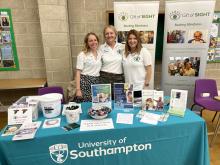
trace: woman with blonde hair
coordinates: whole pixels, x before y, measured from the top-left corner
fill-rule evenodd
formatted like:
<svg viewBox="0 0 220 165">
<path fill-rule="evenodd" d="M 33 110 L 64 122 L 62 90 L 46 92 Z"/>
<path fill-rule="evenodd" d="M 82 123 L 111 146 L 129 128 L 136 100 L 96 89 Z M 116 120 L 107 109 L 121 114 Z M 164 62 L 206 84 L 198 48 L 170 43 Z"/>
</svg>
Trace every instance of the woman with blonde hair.
<svg viewBox="0 0 220 165">
<path fill-rule="evenodd" d="M 123 57 L 123 65 L 125 78 L 125 82 L 128 83 L 133 84 L 134 91 L 139 91 L 149 86 L 150 80 L 151 80 L 152 68 L 151 54 L 150 53 L 147 49 L 142 47 L 139 32 L 133 29 L 128 32 L 127 38 L 125 46 L 125 51 Z"/>
<path fill-rule="evenodd" d="M 105 84 L 107 83 L 111 83 L 112 87 L 112 97 L 113 95 L 113 83 L 120 83 L 124 82 L 124 78 L 123 74 L 122 63 L 123 47 L 122 44 L 121 44 L 116 41 L 117 33 L 117 32 L 114 26 L 110 25 L 109 25 L 105 27 L 103 33 L 105 39 L 105 43 L 104 44 L 100 46 L 100 50 L 102 53 L 102 66 L 100 74 L 100 82 Z"/>
<path fill-rule="evenodd" d="M 91 85 L 94 84 L 98 84 L 99 82 L 100 71 L 102 63 L 101 62 L 101 55 L 99 51 L 98 50 L 99 44 L 99 40 L 98 36 L 95 33 L 91 32 L 85 36 L 84 41 L 84 46 L 83 51 L 81 51 L 77 57 L 76 70 L 75 78 L 76 82 L 76 97 L 80 98 L 79 100 L 83 102 L 88 102 L 92 100 L 91 95 Z"/>
</svg>

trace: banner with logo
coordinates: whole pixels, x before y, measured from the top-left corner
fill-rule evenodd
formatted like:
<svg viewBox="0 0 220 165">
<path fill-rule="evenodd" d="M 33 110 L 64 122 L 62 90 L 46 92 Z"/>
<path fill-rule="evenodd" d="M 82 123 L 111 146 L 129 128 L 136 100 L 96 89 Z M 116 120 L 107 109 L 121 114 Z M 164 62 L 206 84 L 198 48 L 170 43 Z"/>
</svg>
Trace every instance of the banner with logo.
<svg viewBox="0 0 220 165">
<path fill-rule="evenodd" d="M 194 83 L 196 79 L 204 77 L 205 73 L 207 54 L 209 43 L 209 36 L 211 24 L 212 22 L 215 4 L 215 0 L 202 0 L 198 1 L 197 0 L 193 1 L 166 1 L 165 6 L 165 21 L 164 44 L 163 54 L 162 69 L 162 88 L 166 95 L 170 95 L 171 89 L 178 89 L 189 90 L 189 96 L 188 105 L 190 105 L 193 100 Z"/>
<path fill-rule="evenodd" d="M 143 46 L 147 48 L 150 52 L 152 57 L 152 73 L 154 73 L 155 51 L 156 40 L 157 26 L 158 16 L 159 6 L 159 2 L 157 1 L 143 1 L 139 2 L 114 2 L 114 24 L 118 32 L 118 42 L 126 44 L 125 43 L 128 31 L 132 29 L 134 29 L 140 32 L 141 41 Z M 152 74 L 152 76 L 150 84 L 150 88 L 153 89 L 154 87 L 154 74 Z"/>
</svg>

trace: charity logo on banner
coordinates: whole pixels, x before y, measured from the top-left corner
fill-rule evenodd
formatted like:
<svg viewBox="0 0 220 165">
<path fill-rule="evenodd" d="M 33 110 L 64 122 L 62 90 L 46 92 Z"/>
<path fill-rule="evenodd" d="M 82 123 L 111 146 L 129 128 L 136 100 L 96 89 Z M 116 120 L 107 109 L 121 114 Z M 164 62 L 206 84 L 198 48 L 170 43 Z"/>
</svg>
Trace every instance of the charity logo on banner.
<svg viewBox="0 0 220 165">
<path fill-rule="evenodd" d="M 132 29 L 134 29 L 140 32 L 140 36 L 143 47 L 145 47 L 150 51 L 152 58 L 152 72 L 154 74 L 155 52 L 156 39 L 157 27 L 158 16 L 159 6 L 159 1 L 150 2 L 146 1 L 142 1 L 140 2 L 114 2 L 114 24 L 118 32 L 118 42 L 125 44 L 128 31 Z M 152 74 L 151 82 L 150 83 L 150 88 L 154 88 L 153 83 L 154 85 L 154 75 Z"/>
<path fill-rule="evenodd" d="M 193 1 L 166 1 L 165 6 L 165 18 L 164 41 L 163 57 L 162 66 L 162 88 L 167 96 L 170 94 L 170 90 L 174 88 L 179 89 L 190 90 L 189 97 L 193 97 L 194 85 L 195 80 L 198 78 L 204 77 L 205 73 L 207 54 L 209 43 L 209 38 L 210 28 L 212 23 L 215 4 L 215 0 L 197 0 Z M 192 101 L 194 99 L 188 99 Z M 189 100 L 189 106 L 191 103 Z"/>
<path fill-rule="evenodd" d="M 65 162 L 68 158 L 72 160 L 87 158 L 87 159 L 90 158 L 99 157 L 117 154 L 123 154 L 128 155 L 129 153 L 136 152 L 142 152 L 147 151 L 152 149 L 152 145 L 151 143 L 137 144 L 132 144 L 126 145 L 127 141 L 127 137 L 122 137 L 124 138 L 114 139 L 106 139 L 105 141 L 101 141 L 91 142 L 92 141 L 84 142 L 78 142 L 74 149 L 70 150 L 67 149 L 72 147 L 65 144 L 55 144 L 49 147 L 49 151 L 51 159 L 56 163 L 61 164 Z"/>
</svg>

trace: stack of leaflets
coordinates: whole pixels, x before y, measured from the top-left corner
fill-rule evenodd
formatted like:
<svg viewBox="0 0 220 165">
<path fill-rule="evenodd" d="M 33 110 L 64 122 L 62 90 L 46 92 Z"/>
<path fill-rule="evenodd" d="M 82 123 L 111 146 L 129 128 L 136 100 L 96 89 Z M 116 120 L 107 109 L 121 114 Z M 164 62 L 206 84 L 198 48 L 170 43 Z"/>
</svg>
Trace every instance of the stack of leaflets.
<svg viewBox="0 0 220 165">
<path fill-rule="evenodd" d="M 37 121 L 39 122 L 25 123 L 23 124 L 15 134 L 12 139 L 12 140 L 16 141 L 14 140 L 21 140 L 32 139 L 34 138 L 37 131 L 41 124 L 41 121 Z"/>
<path fill-rule="evenodd" d="M 164 93 L 163 91 L 149 90 L 142 90 L 142 110 L 154 110 L 152 111 L 159 110 L 163 110 L 164 104 Z"/>
<path fill-rule="evenodd" d="M 183 90 L 173 89 L 171 90 L 170 107 L 168 111 L 169 114 L 177 116 L 184 117 L 186 108 L 187 100 L 187 96 L 188 92 L 187 90 Z"/>
<path fill-rule="evenodd" d="M 128 109 L 132 109 L 133 107 L 133 86 L 132 84 L 124 83 L 114 83 L 114 109 L 121 109 L 119 110 Z"/>
<path fill-rule="evenodd" d="M 4 131 L 1 136 L 5 136 L 14 135 L 18 130 L 21 126 L 23 124 L 17 124 L 13 125 L 8 125 L 4 130 Z"/>
<path fill-rule="evenodd" d="M 111 108 L 111 84 L 94 84 L 96 85 L 91 85 L 92 95 L 92 106 L 106 106 L 110 108 Z"/>
</svg>

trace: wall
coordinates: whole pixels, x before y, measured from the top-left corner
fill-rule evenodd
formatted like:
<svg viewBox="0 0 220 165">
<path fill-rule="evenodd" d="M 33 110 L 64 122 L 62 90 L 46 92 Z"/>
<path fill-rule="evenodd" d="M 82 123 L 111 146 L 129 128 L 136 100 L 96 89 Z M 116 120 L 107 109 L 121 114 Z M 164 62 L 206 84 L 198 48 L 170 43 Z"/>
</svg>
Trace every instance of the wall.
<svg viewBox="0 0 220 165">
<path fill-rule="evenodd" d="M 45 66 L 44 56 L 42 44 L 41 31 L 39 17 L 37 1 L 35 0 L 0 0 L 0 8 L 11 8 L 13 25 L 14 29 L 17 51 L 20 67 L 20 71 L 0 71 L 0 79 L 6 79 L 29 78 L 42 78 L 46 77 Z"/>
<path fill-rule="evenodd" d="M 65 92 L 69 81 L 73 79 L 73 75 L 72 71 L 75 70 L 76 57 L 82 48 L 84 35 L 91 31 L 97 33 L 100 38 L 102 44 L 103 40 L 102 31 L 107 22 L 106 11 L 113 11 L 113 4 L 114 0 L 0 0 L 0 8 L 11 8 L 16 43 L 20 67 L 20 71 L 0 71 L 0 79 L 25 78 L 42 78 L 46 77 L 50 85 L 59 85 L 64 87 Z M 213 78 L 217 80 L 219 89 L 220 89 L 220 77 L 219 79 L 220 64 L 208 64 L 206 71 L 206 78 Z M 155 87 L 160 89 L 161 62 L 156 60 L 155 77 Z M 164 0 L 160 0 L 160 13 L 164 13 Z M 220 1 L 216 1 L 216 11 L 220 9 Z M 125 0 L 117 0 L 121 2 Z"/>
<path fill-rule="evenodd" d="M 59 86 L 63 87 L 65 93 L 67 87 L 73 76 L 72 71 L 72 62 L 70 48 L 69 27 L 67 3 L 67 0 L 38 0 L 38 4 L 40 20 L 41 29 L 43 45 L 46 68 L 47 80 L 49 86 Z"/>
</svg>

